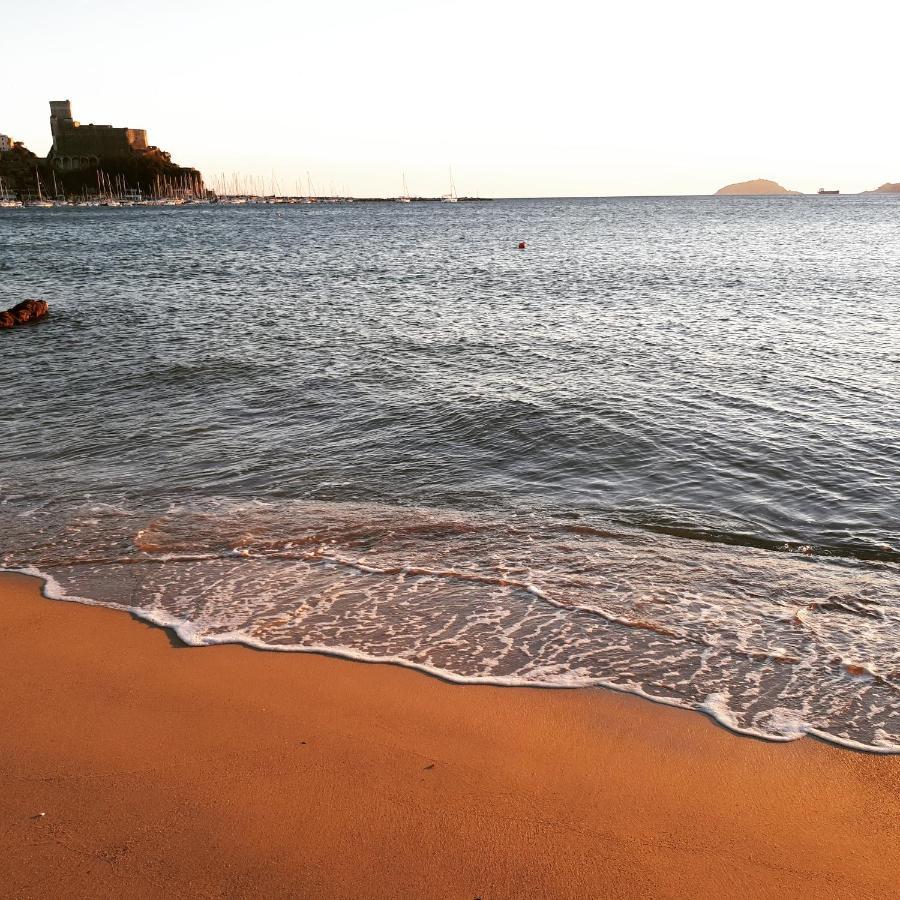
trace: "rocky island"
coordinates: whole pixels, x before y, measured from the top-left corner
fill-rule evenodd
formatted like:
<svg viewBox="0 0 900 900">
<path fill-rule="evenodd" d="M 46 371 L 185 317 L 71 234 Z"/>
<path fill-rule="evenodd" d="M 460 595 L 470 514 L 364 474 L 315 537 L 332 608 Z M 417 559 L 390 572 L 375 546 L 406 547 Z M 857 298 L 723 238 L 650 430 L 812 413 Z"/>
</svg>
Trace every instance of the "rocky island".
<svg viewBox="0 0 900 900">
<path fill-rule="evenodd" d="M 758 196 L 771 195 L 800 195 L 801 192 L 790 190 L 773 181 L 764 179 L 756 179 L 748 181 L 731 184 L 723 187 L 716 191 L 716 195 L 754 195 Z"/>
<path fill-rule="evenodd" d="M 900 182 L 896 183 L 886 183 L 875 189 L 864 192 L 867 194 L 900 193 Z"/>
</svg>

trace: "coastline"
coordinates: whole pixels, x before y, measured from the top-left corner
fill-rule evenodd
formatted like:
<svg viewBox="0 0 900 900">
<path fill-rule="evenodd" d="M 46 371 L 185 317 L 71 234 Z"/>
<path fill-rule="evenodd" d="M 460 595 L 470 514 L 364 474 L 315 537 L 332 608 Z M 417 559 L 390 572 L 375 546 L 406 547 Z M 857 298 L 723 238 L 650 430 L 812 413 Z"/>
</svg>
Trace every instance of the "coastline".
<svg viewBox="0 0 900 900">
<path fill-rule="evenodd" d="M 190 648 L 169 633 L 117 610 L 45 599 L 36 578 L 0 573 L 0 731 L 0 884 L 10 897 L 43 896 L 52 885 L 67 884 L 67 896 L 200 896 L 435 897 L 746 896 L 885 896 L 900 879 L 900 757 L 853 752 L 806 738 L 784 745 L 735 736 L 705 716 L 602 689 L 560 691 L 453 685 L 405 668 L 308 654 L 268 653 L 234 645 Z"/>
</svg>

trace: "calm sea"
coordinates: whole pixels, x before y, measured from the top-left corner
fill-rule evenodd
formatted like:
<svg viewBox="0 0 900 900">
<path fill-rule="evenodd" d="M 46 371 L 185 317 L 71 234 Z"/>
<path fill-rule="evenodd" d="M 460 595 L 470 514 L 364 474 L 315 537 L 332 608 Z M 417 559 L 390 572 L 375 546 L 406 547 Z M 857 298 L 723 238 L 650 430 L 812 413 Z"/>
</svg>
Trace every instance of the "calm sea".
<svg viewBox="0 0 900 900">
<path fill-rule="evenodd" d="M 185 209 L 0 210 L 0 279 L 7 306 L 32 295 L 50 301 L 51 319 L 0 334 L 0 564 L 41 571 L 55 595 L 133 609 L 194 643 L 234 641 L 281 650 L 312 650 L 401 663 L 462 681 L 566 686 L 607 685 L 709 713 L 734 730 L 785 740 L 812 733 L 853 746 L 900 751 L 900 203 L 893 197 L 558 200 Z"/>
</svg>

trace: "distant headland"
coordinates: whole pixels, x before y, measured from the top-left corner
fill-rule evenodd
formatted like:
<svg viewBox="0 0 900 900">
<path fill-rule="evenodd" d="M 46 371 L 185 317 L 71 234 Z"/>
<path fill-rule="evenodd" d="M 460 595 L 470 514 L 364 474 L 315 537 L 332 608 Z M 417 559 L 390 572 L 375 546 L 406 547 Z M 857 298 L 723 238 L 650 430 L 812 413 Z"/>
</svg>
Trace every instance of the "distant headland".
<svg viewBox="0 0 900 900">
<path fill-rule="evenodd" d="M 773 181 L 764 179 L 756 179 L 748 181 L 731 184 L 725 186 L 716 191 L 716 195 L 753 195 L 757 196 L 768 195 L 798 195 L 802 192 L 790 190 Z"/>
<path fill-rule="evenodd" d="M 50 101 L 50 126 L 52 145 L 45 158 L 38 157 L 21 143 L 0 134 L 0 200 L 30 201 L 39 203 L 76 197 L 161 197 L 198 198 L 206 194 L 200 171 L 174 164 L 169 153 L 149 144 L 146 130 L 81 123 L 73 119 L 70 100 Z"/>
<path fill-rule="evenodd" d="M 802 196 L 803 192 L 794 191 L 786 188 L 774 181 L 765 179 L 756 179 L 727 185 L 715 192 L 715 196 L 725 195 L 740 196 Z M 900 183 L 886 183 L 872 190 L 860 192 L 865 195 L 876 194 L 900 194 Z M 841 191 L 828 189 L 818 189 L 817 195 L 838 195 Z"/>
</svg>

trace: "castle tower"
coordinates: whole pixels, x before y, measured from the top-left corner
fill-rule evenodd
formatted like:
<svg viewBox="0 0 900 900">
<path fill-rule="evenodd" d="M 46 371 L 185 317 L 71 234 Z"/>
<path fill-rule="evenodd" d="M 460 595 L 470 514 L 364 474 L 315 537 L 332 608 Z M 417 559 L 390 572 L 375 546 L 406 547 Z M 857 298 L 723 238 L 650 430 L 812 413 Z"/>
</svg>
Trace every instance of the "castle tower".
<svg viewBox="0 0 900 900">
<path fill-rule="evenodd" d="M 69 100 L 61 100 L 59 101 L 50 101 L 50 107 L 51 113 L 50 117 L 51 131 L 54 143 L 54 148 L 56 148 L 57 138 L 60 134 L 80 125 L 72 119 L 71 104 Z"/>
</svg>

